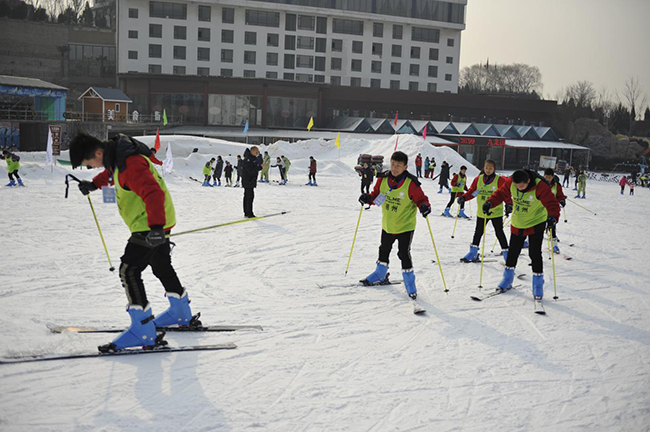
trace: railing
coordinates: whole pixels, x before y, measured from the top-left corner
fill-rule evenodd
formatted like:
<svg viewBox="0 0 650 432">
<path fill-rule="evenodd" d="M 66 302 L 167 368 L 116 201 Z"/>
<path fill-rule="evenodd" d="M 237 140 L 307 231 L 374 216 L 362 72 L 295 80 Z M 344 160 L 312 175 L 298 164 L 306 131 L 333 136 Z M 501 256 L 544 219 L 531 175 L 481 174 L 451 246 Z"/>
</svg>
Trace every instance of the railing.
<svg viewBox="0 0 650 432">
<path fill-rule="evenodd" d="M 139 115 L 115 113 L 96 114 L 77 112 L 63 112 L 63 118 L 67 121 L 77 121 L 100 122 L 116 123 L 139 124 L 163 124 L 163 114 Z M 58 120 L 59 113 L 50 111 L 39 111 L 23 108 L 15 108 L 11 109 L 0 109 L 0 120 L 27 121 L 45 121 Z M 183 115 L 167 115 L 167 123 L 176 125 L 183 124 Z"/>
<path fill-rule="evenodd" d="M 35 121 L 57 120 L 59 112 L 41 111 L 37 111 L 23 108 L 19 109 L 0 109 L 0 120 L 12 120 Z"/>
</svg>

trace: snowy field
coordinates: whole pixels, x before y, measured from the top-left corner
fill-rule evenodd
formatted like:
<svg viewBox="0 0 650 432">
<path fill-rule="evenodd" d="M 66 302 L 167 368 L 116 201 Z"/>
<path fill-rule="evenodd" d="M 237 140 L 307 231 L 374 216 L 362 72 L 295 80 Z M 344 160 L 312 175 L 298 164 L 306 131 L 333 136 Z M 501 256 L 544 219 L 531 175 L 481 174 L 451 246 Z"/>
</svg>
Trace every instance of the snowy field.
<svg viewBox="0 0 650 432">
<path fill-rule="evenodd" d="M 415 317 L 402 285 L 368 288 L 347 286 L 374 270 L 381 227 L 378 208 L 363 213 L 348 277 L 343 276 L 359 211 L 359 179 L 352 169 L 359 152 L 390 155 L 394 141 L 345 141 L 341 153 L 328 142 L 271 145 L 270 156 L 287 155 L 292 161 L 288 186 L 260 184 L 256 191 L 255 214 L 291 211 L 285 215 L 176 238 L 173 263 L 205 324 L 258 324 L 265 330 L 206 334 L 167 334 L 166 339 L 173 345 L 236 342 L 237 350 L 75 360 L 0 366 L 0 431 L 646 431 L 650 430 L 650 267 L 647 260 L 647 229 L 650 211 L 650 191 L 638 188 L 635 196 L 620 196 L 617 184 L 588 182 L 586 200 L 576 201 L 597 213 L 597 217 L 569 202 L 565 211 L 568 222 L 557 225 L 563 256 L 555 256 L 558 301 L 554 301 L 551 261 L 545 259 L 545 317 L 533 313 L 529 259 L 522 256 L 516 272 L 523 275 L 516 290 L 478 304 L 468 297 L 478 293 L 480 265 L 458 262 L 468 250 L 475 222 L 460 220 L 452 240 L 453 220 L 438 217 L 450 196 L 437 193 L 437 181 L 425 180 L 424 187 L 434 206 L 430 219 L 449 291 L 446 295 L 426 224 L 419 215 L 412 251 L 420 297 L 429 313 Z M 60 167 L 44 169 L 43 155 L 23 154 L 21 173 L 27 188 L 0 188 L 0 233 L 3 265 L 0 271 L 0 357 L 45 353 L 74 353 L 92 351 L 112 335 L 50 334 L 46 323 L 113 326 L 127 324 L 126 299 L 117 275 L 111 273 L 86 199 L 74 188 L 65 200 L 63 177 L 72 170 Z M 243 145 L 176 137 L 173 175 L 166 178 L 176 207 L 178 232 L 242 218 L 242 189 L 202 187 L 188 177 L 201 178 L 200 167 L 212 155 L 238 154 Z M 117 264 L 129 234 L 114 205 L 101 203 L 101 192 L 91 194 L 113 263 Z M 426 148 L 416 138 L 399 139 L 412 160 L 418 152 L 436 157 L 439 166 L 446 157 L 456 169 L 464 161 L 450 149 Z M 148 269 L 143 276 L 155 313 L 167 307 L 163 289 Z M 501 280 L 501 257 L 489 256 L 483 271 L 483 285 L 491 289 Z M 308 156 L 319 160 L 318 188 L 306 187 Z M 402 279 L 395 249 L 391 257 L 392 279 Z M 486 253 L 493 247 L 495 235 L 488 227 Z M 74 174 L 89 179 L 95 173 L 83 170 Z M 2 162 L 0 177 L 6 180 L 6 166 Z M 170 138 L 164 138 L 160 159 Z M 470 179 L 479 172 L 471 166 Z M 274 167 L 271 179 L 280 177 Z"/>
</svg>

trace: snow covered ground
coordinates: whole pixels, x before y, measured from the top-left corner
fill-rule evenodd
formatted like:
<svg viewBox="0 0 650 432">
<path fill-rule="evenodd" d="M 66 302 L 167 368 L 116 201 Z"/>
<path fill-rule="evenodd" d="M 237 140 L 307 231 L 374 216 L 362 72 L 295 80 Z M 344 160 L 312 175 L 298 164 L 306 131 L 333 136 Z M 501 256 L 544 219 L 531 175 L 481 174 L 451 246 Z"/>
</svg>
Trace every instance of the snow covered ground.
<svg viewBox="0 0 650 432">
<path fill-rule="evenodd" d="M 593 215 L 570 203 L 566 207 L 568 223 L 559 222 L 560 246 L 571 262 L 556 256 L 558 301 L 554 301 L 551 261 L 545 261 L 547 317 L 533 314 L 528 257 L 521 257 L 517 274 L 525 274 L 517 290 L 479 304 L 468 299 L 478 291 L 480 265 L 457 262 L 467 251 L 475 222 L 460 220 L 452 240 L 453 221 L 440 217 L 449 195 L 437 193 L 437 180 L 423 183 L 435 209 L 430 219 L 449 291 L 446 295 L 425 222 L 419 215 L 412 251 L 420 296 L 428 311 L 426 316 L 413 316 L 402 285 L 373 288 L 332 286 L 320 290 L 315 284 L 350 284 L 373 270 L 380 234 L 380 210 L 364 211 L 348 277 L 343 277 L 358 214 L 359 179 L 352 169 L 360 152 L 390 155 L 394 140 L 374 142 L 343 141 L 340 158 L 330 142 L 280 143 L 270 147 L 272 157 L 284 154 L 293 160 L 288 186 L 258 185 L 254 211 L 259 215 L 288 210 L 290 214 L 176 238 L 173 262 L 193 300 L 192 305 L 208 324 L 260 324 L 265 330 L 223 334 L 167 334 L 167 340 L 174 345 L 236 342 L 237 350 L 108 358 L 0 366 L 0 430 L 5 431 L 186 431 L 448 431 L 531 430 L 650 431 L 650 273 L 644 234 L 650 212 L 650 191 L 638 188 L 634 197 L 620 195 L 617 184 L 589 181 L 586 200 L 576 201 L 597 213 Z M 111 339 L 111 335 L 49 334 L 45 324 L 126 325 L 125 297 L 117 276 L 110 271 L 87 200 L 76 189 L 64 200 L 64 168 L 44 169 L 41 154 L 21 154 L 26 188 L 0 188 L 0 233 L 3 265 L 0 273 L 0 357 L 42 353 L 86 352 Z M 242 218 L 242 189 L 202 188 L 188 177 L 200 178 L 200 167 L 211 154 L 238 154 L 242 145 L 176 137 L 174 175 L 166 177 L 177 211 L 177 232 Z M 118 264 L 128 233 L 113 204 L 102 204 L 100 192 L 91 195 L 114 264 Z M 448 148 L 422 148 L 417 138 L 399 139 L 411 158 L 419 151 L 458 166 L 464 161 Z M 147 269 L 144 276 L 154 311 L 161 312 L 166 305 L 161 286 Z M 503 270 L 498 256 L 484 266 L 483 286 L 495 287 Z M 319 188 L 305 187 L 308 156 L 319 160 Z M 402 279 L 395 250 L 391 259 L 392 279 Z M 486 253 L 494 243 L 494 232 L 488 227 Z M 84 170 L 74 174 L 87 179 L 95 173 Z M 7 178 L 3 162 L 0 177 Z"/>
</svg>

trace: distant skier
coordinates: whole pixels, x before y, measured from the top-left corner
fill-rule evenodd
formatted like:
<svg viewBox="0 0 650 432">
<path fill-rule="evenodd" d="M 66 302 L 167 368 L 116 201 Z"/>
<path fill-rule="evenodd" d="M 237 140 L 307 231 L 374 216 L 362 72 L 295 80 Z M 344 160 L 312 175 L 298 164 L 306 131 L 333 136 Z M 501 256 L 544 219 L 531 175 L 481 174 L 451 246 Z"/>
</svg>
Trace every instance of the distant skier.
<svg viewBox="0 0 650 432">
<path fill-rule="evenodd" d="M 16 182 L 13 177 L 15 177 L 19 186 L 24 186 L 21 178 L 18 173 L 20 166 L 20 157 L 12 153 L 7 150 L 3 150 L 0 159 L 5 160 L 7 165 L 8 177 L 10 181 L 6 186 L 11 187 L 16 186 Z"/>
<path fill-rule="evenodd" d="M 237 176 L 236 183 L 234 187 L 240 187 L 240 182 L 242 174 L 243 168 L 243 163 L 242 159 L 240 155 L 237 155 L 237 159 L 236 170 Z"/>
<path fill-rule="evenodd" d="M 571 171 L 572 171 L 572 167 L 571 166 L 567 166 L 564 173 L 564 177 L 562 185 L 563 186 L 569 187 Z"/>
<path fill-rule="evenodd" d="M 249 149 L 246 149 L 243 156 L 242 169 L 242 186 L 244 190 L 243 207 L 245 218 L 251 218 L 255 217 L 253 212 L 254 190 L 257 184 L 257 178 L 258 172 L 262 169 L 260 164 L 258 163 L 257 156 L 259 156 L 259 151 L 258 147 L 254 146 Z"/>
<path fill-rule="evenodd" d="M 163 178 L 154 167 L 149 158 L 151 153 L 148 147 L 135 139 L 121 134 L 111 140 L 103 142 L 92 136 L 82 133 L 74 137 L 70 144 L 70 160 L 73 167 L 88 166 L 105 169 L 90 181 L 80 181 L 79 188 L 84 195 L 108 185 L 111 178 L 114 182 L 119 211 L 131 234 L 122 257 L 119 273 L 129 303 L 127 309 L 131 319 L 131 325 L 110 343 L 99 347 L 100 352 L 114 352 L 133 346 L 152 347 L 167 344 L 156 332 L 156 328 L 174 325 L 188 326 L 193 323 L 189 297 L 171 264 L 169 235 L 176 222 L 175 212 L 170 193 Z M 164 287 L 170 306 L 166 311 L 154 318 L 141 275 L 149 265 Z"/>
<path fill-rule="evenodd" d="M 451 194 L 450 199 L 444 211 L 443 216 L 452 217 L 454 216 L 450 213 L 450 209 L 456 197 L 462 195 L 467 189 L 466 184 L 467 180 L 466 173 L 467 167 L 463 165 L 460 169 L 459 173 L 454 175 L 451 182 Z M 458 216 L 464 218 L 468 218 L 464 211 L 464 200 L 459 202 L 460 209 L 458 215 Z"/>
<path fill-rule="evenodd" d="M 388 277 L 389 256 L 394 242 L 398 241 L 398 256 L 401 261 L 404 284 L 408 294 L 414 301 L 417 297 L 417 292 L 410 250 L 416 224 L 416 214 L 418 209 L 425 219 L 431 212 L 429 201 L 416 177 L 407 171 L 408 159 L 407 155 L 400 150 L 392 154 L 390 164 L 390 171 L 383 173 L 379 176 L 371 194 L 363 193 L 359 199 L 360 203 L 381 206 L 382 210 L 382 232 L 378 258 L 375 271 L 360 282 L 367 286 L 387 281 Z"/>
<path fill-rule="evenodd" d="M 426 157 L 424 161 L 424 168 L 425 172 L 424 176 L 425 178 L 429 178 L 430 174 L 430 169 L 429 167 L 430 161 L 429 157 Z"/>
<path fill-rule="evenodd" d="M 434 157 L 433 156 L 430 160 L 429 165 L 429 175 L 432 180 L 434 179 L 434 177 L 435 169 L 437 165 Z"/>
<path fill-rule="evenodd" d="M 265 151 L 264 153 L 263 160 L 261 177 L 260 178 L 260 182 L 267 183 L 269 183 L 269 170 L 271 165 L 269 153 Z"/>
<path fill-rule="evenodd" d="M 553 169 L 547 168 L 544 173 L 544 178 L 550 187 L 559 204 L 563 209 L 566 205 L 566 196 L 564 195 L 562 186 L 559 183 L 559 179 L 554 173 Z M 557 235 L 557 226 L 551 227 L 551 233 L 553 241 L 553 249 L 554 253 L 559 254 L 560 252 Z"/>
<path fill-rule="evenodd" d="M 226 165 L 224 169 L 224 174 L 226 182 L 226 187 L 232 187 L 232 179 L 233 167 L 229 161 L 226 161 Z"/>
<path fill-rule="evenodd" d="M 278 167 L 281 179 L 279 182 L 279 185 L 286 185 L 287 181 L 286 179 L 285 166 L 283 161 L 280 156 L 276 158 L 276 163 L 275 165 L 271 165 L 271 167 Z"/>
<path fill-rule="evenodd" d="M 585 171 L 580 171 L 579 175 L 577 177 L 578 185 L 576 198 L 580 198 L 585 199 L 586 186 L 587 176 Z M 582 193 L 582 196 L 580 196 L 580 193 Z"/>
<path fill-rule="evenodd" d="M 310 159 L 309 172 L 309 181 L 306 185 L 313 186 L 318 186 L 316 181 L 317 165 L 317 161 L 312 157 L 314 156 L 310 156 L 309 159 Z"/>
<path fill-rule="evenodd" d="M 211 187 L 210 180 L 212 173 L 212 165 L 215 161 L 215 158 L 211 158 L 204 166 L 203 169 L 204 181 L 202 185 L 202 186 L 207 187 Z"/>
<path fill-rule="evenodd" d="M 221 177 L 223 169 L 224 162 L 221 156 L 217 156 L 217 159 L 215 167 L 213 176 L 214 186 L 221 186 Z"/>
<path fill-rule="evenodd" d="M 623 176 L 619 182 L 620 188 L 621 186 L 620 194 L 623 195 L 624 193 L 626 184 L 628 184 L 628 180 L 626 176 Z"/>
<path fill-rule="evenodd" d="M 373 182 L 375 173 L 374 168 L 367 163 L 364 163 L 363 168 L 361 171 L 361 193 L 364 193 L 364 188 L 366 193 L 370 193 L 370 186 Z"/>
<path fill-rule="evenodd" d="M 636 183 L 633 181 L 629 183 L 629 186 L 630 190 L 629 195 L 634 195 L 635 187 Z"/>
<path fill-rule="evenodd" d="M 156 147 L 151 147 L 150 150 L 151 152 L 149 157 L 152 163 L 162 166 L 163 164 L 163 162 L 156 158 L 156 156 L 157 150 L 154 148 Z"/>
<path fill-rule="evenodd" d="M 415 159 L 416 175 L 417 178 L 421 178 L 422 176 L 422 165 L 423 163 L 421 153 L 418 153 L 418 154 Z"/>
<path fill-rule="evenodd" d="M 448 163 L 444 160 L 441 167 L 441 171 L 439 177 L 439 184 L 440 188 L 438 192 L 439 194 L 442 193 L 442 190 L 444 186 L 451 194 L 451 190 L 448 184 L 450 171 L 450 167 Z"/>
<path fill-rule="evenodd" d="M 286 157 L 283 155 L 282 154 L 281 158 L 283 162 L 284 166 L 284 173 L 285 185 L 288 180 L 288 175 L 291 164 L 290 160 Z"/>
<path fill-rule="evenodd" d="M 560 216 L 560 207 L 548 184 L 534 171 L 526 170 L 518 170 L 494 193 L 487 200 L 482 207 L 483 212 L 487 214 L 494 208 L 510 198 L 513 202 L 513 211 L 511 219 L 511 233 L 509 249 L 502 280 L 498 285 L 498 290 L 507 291 L 512 287 L 517 263 L 526 236 L 529 240 L 529 253 L 532 263 L 533 278 L 532 283 L 533 297 L 540 302 L 543 296 L 543 287 L 544 283 L 542 249 L 545 228 L 553 229 Z"/>
</svg>

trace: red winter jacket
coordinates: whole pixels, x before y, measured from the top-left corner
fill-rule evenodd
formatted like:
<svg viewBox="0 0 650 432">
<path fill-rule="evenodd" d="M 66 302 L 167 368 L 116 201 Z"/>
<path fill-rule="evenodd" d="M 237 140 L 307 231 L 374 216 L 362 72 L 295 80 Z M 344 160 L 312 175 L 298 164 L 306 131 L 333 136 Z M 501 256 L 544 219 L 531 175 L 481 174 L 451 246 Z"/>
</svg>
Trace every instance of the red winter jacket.
<svg viewBox="0 0 650 432">
<path fill-rule="evenodd" d="M 479 176 L 475 177 L 470 187 L 467 191 L 463 196 L 465 201 L 469 201 L 475 198 L 473 194 L 477 189 L 478 182 L 480 175 L 485 176 L 485 174 L 480 174 Z M 506 182 L 507 177 L 500 176 L 497 185 L 497 189 L 501 188 Z M 506 204 L 512 204 L 511 196 L 508 196 L 505 201 Z"/>
<path fill-rule="evenodd" d="M 415 203 L 418 209 L 424 204 L 430 205 L 428 198 L 424 193 L 417 178 L 405 171 L 406 175 L 402 181 L 403 182 L 408 176 L 411 180 L 408 191 L 409 198 Z M 370 196 L 373 202 L 380 193 L 380 187 L 384 177 L 379 177 L 376 182 Z M 389 186 L 397 188 L 401 185 L 397 183 L 395 178 L 389 173 L 388 178 Z"/>
<path fill-rule="evenodd" d="M 459 173 L 455 173 L 451 181 L 451 185 L 452 187 L 457 186 L 459 185 L 459 181 L 460 175 Z M 467 186 L 465 184 L 465 190 L 467 190 Z"/>
<path fill-rule="evenodd" d="M 130 155 L 125 160 L 126 169 L 119 173 L 120 186 L 135 193 L 144 201 L 148 218 L 148 223 L 149 227 L 159 226 L 163 227 L 166 223 L 166 218 L 164 206 L 165 200 L 165 195 L 150 170 L 148 162 L 140 155 Z M 93 178 L 93 183 L 99 188 L 107 186 L 112 176 L 112 171 L 105 170 Z"/>
<path fill-rule="evenodd" d="M 415 165 L 418 166 L 422 166 L 423 163 L 422 158 L 421 156 L 417 156 L 415 160 Z"/>
<path fill-rule="evenodd" d="M 556 182 L 557 189 L 557 193 L 556 197 L 558 202 L 567 200 L 566 199 L 566 197 L 564 193 L 563 194 L 563 189 L 560 183 L 558 182 Z"/>
<path fill-rule="evenodd" d="M 623 176 L 625 177 L 622 177 L 619 183 L 619 185 L 623 187 L 624 186 L 627 184 L 628 184 L 627 177 Z"/>
<path fill-rule="evenodd" d="M 310 163 L 309 169 L 311 174 L 316 174 L 317 172 L 317 164 L 316 160 L 312 160 Z"/>
</svg>

